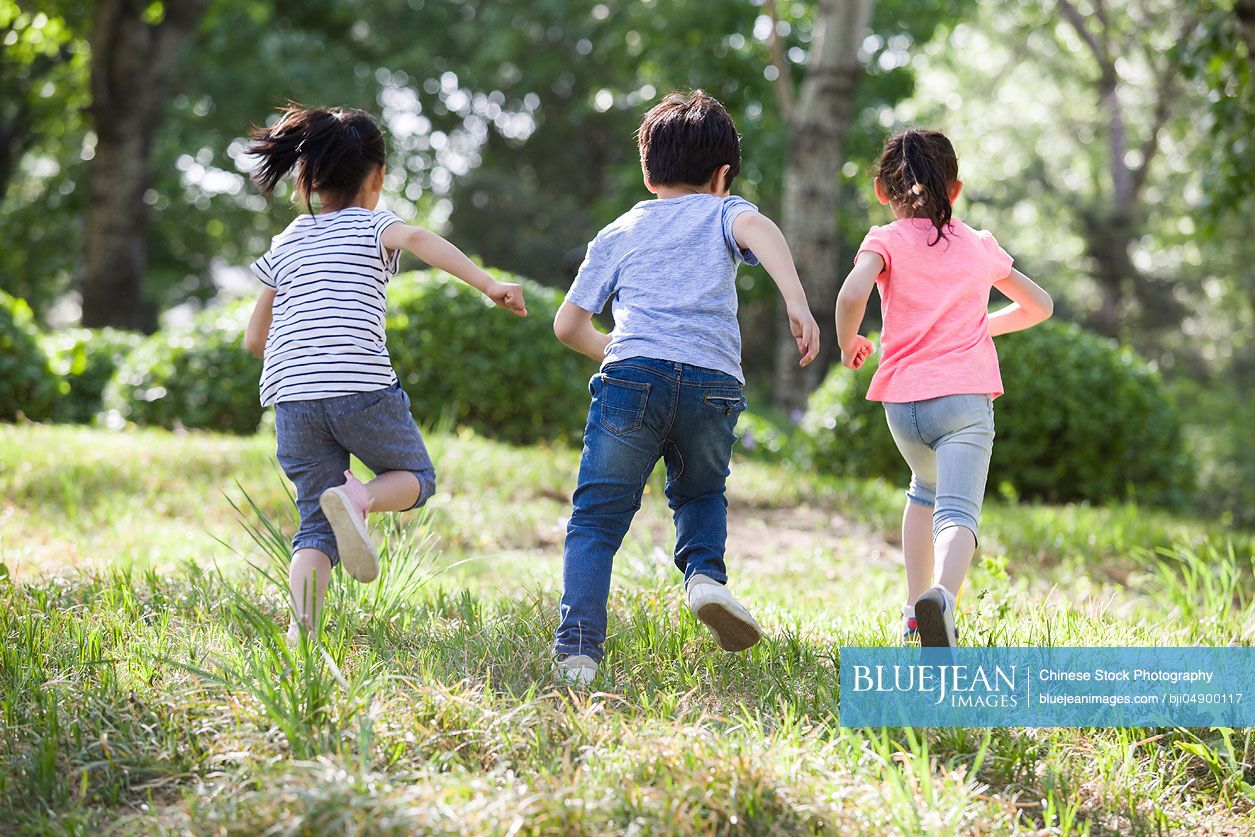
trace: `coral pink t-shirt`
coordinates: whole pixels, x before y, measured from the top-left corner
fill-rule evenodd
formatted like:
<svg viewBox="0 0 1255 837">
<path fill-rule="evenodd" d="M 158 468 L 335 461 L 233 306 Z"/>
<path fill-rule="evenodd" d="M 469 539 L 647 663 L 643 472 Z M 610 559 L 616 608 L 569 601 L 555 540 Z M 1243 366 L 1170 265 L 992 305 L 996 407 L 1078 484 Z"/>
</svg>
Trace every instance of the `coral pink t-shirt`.
<svg viewBox="0 0 1255 837">
<path fill-rule="evenodd" d="M 946 230 L 946 237 L 929 247 L 937 232 L 928 219 L 909 218 L 871 228 L 858 250 L 879 254 L 886 264 L 877 281 L 882 303 L 881 358 L 867 395 L 868 400 L 901 403 L 957 394 L 988 394 L 997 398 L 1003 391 L 997 356 L 987 320 L 991 286 L 1009 275 L 1013 261 L 989 232 L 974 230 L 955 218 Z"/>
</svg>

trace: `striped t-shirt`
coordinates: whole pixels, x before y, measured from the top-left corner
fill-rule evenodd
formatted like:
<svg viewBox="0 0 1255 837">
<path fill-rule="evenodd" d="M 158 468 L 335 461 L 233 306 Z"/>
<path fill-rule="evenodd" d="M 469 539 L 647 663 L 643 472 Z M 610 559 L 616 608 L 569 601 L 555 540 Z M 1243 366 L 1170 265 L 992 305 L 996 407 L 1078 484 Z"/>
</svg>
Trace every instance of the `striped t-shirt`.
<svg viewBox="0 0 1255 837">
<path fill-rule="evenodd" d="M 383 230 L 402 220 L 391 212 L 352 207 L 328 213 L 300 216 L 272 241 L 271 249 L 250 266 L 257 276 L 276 291 L 272 322 L 265 348 L 260 388 L 262 404 L 319 399 L 382 389 L 398 383 L 385 344 L 386 284 L 397 268 L 399 252 L 387 252 L 381 241 Z"/>
</svg>

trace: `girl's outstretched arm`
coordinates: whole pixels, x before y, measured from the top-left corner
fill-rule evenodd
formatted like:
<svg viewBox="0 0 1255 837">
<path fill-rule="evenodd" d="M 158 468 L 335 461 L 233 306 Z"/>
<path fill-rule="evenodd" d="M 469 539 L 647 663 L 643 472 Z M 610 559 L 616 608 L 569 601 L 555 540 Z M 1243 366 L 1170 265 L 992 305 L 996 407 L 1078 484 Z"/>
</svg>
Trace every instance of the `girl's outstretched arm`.
<svg viewBox="0 0 1255 837">
<path fill-rule="evenodd" d="M 610 341 L 609 335 L 600 332 L 593 326 L 591 313 L 565 300 L 554 318 L 554 331 L 559 341 L 568 347 L 599 362 L 603 361 Z"/>
<path fill-rule="evenodd" d="M 1053 314 L 1053 300 L 1047 292 L 1022 273 L 1013 268 L 1008 276 L 993 285 L 1014 303 L 988 316 L 991 336 L 997 336 L 1029 328 L 1048 319 Z"/>
<path fill-rule="evenodd" d="M 406 250 L 433 267 L 445 271 L 484 294 L 499 306 L 508 309 L 520 316 L 527 315 L 522 285 L 515 283 L 504 283 L 494 279 L 465 255 L 461 250 L 436 233 L 419 227 L 394 223 L 386 228 L 380 238 L 385 248 L 392 250 Z"/>
<path fill-rule="evenodd" d="M 859 369 L 874 348 L 868 339 L 860 335 L 858 330 L 865 315 L 867 303 L 876 279 L 884 269 L 884 259 L 874 252 L 864 251 L 858 254 L 855 265 L 844 281 L 838 295 L 836 309 L 836 321 L 842 364 L 851 369 Z"/>
<path fill-rule="evenodd" d="M 275 289 L 267 287 L 261 293 L 250 317 L 244 337 L 244 344 L 247 351 L 254 356 L 259 358 L 263 357 L 272 319 L 273 303 L 276 293 Z"/>
</svg>

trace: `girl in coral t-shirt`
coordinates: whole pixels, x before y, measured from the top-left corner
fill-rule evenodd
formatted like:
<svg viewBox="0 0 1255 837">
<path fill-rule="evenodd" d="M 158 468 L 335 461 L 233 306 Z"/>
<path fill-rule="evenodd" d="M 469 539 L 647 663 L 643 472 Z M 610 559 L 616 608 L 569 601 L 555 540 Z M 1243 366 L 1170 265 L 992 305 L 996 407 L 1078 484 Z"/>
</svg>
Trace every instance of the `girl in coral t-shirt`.
<svg viewBox="0 0 1255 837">
<path fill-rule="evenodd" d="M 927 646 L 957 645 L 954 621 L 956 599 L 976 549 L 979 519 L 994 436 L 993 400 L 1004 392 L 992 337 L 1032 327 L 1050 317 L 1053 307 L 1051 296 L 1012 266 L 1012 259 L 987 231 L 974 230 L 952 216 L 952 205 L 962 189 L 955 152 L 948 138 L 936 131 L 910 130 L 887 139 L 875 170 L 874 188 L 879 202 L 892 208 L 896 221 L 870 229 L 837 299 L 837 325 L 843 365 L 857 370 L 874 348 L 858 331 L 874 283 L 880 290 L 883 323 L 880 362 L 866 397 L 884 403 L 889 429 L 912 474 L 903 520 L 902 537 L 908 586 L 903 639 Z M 990 315 L 988 308 L 991 288 L 997 288 L 1014 303 Z M 941 571 L 934 587 L 936 565 Z"/>
</svg>

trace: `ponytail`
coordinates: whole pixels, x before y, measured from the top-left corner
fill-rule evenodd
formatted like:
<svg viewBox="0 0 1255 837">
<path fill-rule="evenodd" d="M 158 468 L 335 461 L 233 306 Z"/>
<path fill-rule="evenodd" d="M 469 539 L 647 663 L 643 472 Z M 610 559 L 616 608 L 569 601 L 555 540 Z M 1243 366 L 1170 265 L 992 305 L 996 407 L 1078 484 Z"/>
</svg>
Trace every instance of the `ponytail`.
<svg viewBox="0 0 1255 837">
<path fill-rule="evenodd" d="M 958 163 L 952 144 L 942 133 L 935 131 L 910 129 L 886 140 L 874 172 L 891 201 L 911 217 L 928 218 L 936 229 L 937 236 L 929 245 L 934 245 L 946 237 L 945 230 L 952 220 L 951 188 L 958 177 Z"/>
<path fill-rule="evenodd" d="M 355 109 L 320 109 L 291 104 L 281 110 L 281 119 L 271 127 L 254 127 L 249 131 L 250 144 L 246 152 L 261 159 L 252 173 L 252 179 L 263 193 L 269 194 L 284 177 L 296 170 L 296 192 L 312 213 L 311 197 L 316 191 L 332 201 L 347 203 L 360 191 L 362 184 L 375 168 L 384 164 L 386 153 L 383 135 L 375 121 L 366 112 Z"/>
</svg>

